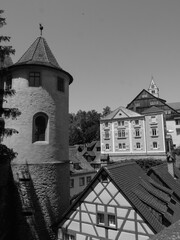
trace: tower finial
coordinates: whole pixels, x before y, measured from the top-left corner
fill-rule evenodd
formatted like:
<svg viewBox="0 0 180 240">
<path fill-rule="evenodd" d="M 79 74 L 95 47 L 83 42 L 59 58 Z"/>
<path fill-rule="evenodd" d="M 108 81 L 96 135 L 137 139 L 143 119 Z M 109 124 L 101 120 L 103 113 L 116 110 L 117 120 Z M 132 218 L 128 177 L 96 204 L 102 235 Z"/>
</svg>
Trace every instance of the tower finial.
<svg viewBox="0 0 180 240">
<path fill-rule="evenodd" d="M 41 37 L 42 35 L 42 33 L 43 27 L 41 23 L 39 24 L 40 32 Z"/>
</svg>

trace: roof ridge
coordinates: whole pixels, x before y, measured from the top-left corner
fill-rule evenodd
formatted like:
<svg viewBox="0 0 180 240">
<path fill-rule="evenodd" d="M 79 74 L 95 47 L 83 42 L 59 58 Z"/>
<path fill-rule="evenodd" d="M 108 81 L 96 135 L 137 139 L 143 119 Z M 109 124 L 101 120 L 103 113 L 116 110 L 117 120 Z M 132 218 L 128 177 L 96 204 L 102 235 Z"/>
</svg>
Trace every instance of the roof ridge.
<svg viewBox="0 0 180 240">
<path fill-rule="evenodd" d="M 34 56 L 36 51 L 41 38 L 42 38 L 40 35 L 39 40 L 37 37 L 38 40 L 35 48 L 31 59 L 32 60 Z"/>
</svg>

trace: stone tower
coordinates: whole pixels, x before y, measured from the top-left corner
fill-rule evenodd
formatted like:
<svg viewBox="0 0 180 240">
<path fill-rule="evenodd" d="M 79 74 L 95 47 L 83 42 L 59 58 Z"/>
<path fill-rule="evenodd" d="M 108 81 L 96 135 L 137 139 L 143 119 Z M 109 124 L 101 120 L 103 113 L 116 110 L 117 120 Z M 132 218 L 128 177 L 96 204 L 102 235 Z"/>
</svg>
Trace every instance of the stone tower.
<svg viewBox="0 0 180 240">
<path fill-rule="evenodd" d="M 7 106 L 16 107 L 21 111 L 21 115 L 15 120 L 6 120 L 6 127 L 11 127 L 18 130 L 19 134 L 15 134 L 11 137 L 4 140 L 5 144 L 18 153 L 17 157 L 12 163 L 13 176 L 16 184 L 15 193 L 17 198 L 16 203 L 17 203 L 16 220 L 19 239 L 44 239 L 42 240 L 55 239 L 55 236 L 52 230 L 52 226 L 62 215 L 69 205 L 69 170 L 68 141 L 68 126 L 69 86 L 73 80 L 72 76 L 61 68 L 52 53 L 45 39 L 41 36 L 36 39 L 20 59 L 20 60 L 9 68 L 11 73 L 11 80 L 6 81 L 6 87 L 12 87 L 16 92 L 15 96 L 8 98 L 8 101 L 4 103 L 4 107 Z"/>
<path fill-rule="evenodd" d="M 155 83 L 153 77 L 151 79 L 150 87 L 149 85 L 148 91 L 153 95 L 158 98 L 159 98 L 159 89 Z"/>
</svg>

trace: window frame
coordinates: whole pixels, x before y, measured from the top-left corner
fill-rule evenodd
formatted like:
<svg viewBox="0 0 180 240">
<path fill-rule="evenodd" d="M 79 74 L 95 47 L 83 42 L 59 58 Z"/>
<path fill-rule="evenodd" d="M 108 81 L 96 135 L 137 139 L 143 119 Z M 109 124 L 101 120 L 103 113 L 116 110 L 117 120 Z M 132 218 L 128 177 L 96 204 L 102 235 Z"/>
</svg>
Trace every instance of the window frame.
<svg viewBox="0 0 180 240">
<path fill-rule="evenodd" d="M 176 125 L 180 125 L 180 119 L 175 119 L 175 123 Z"/>
<path fill-rule="evenodd" d="M 65 91 L 65 79 L 61 77 L 58 76 L 57 79 L 57 90 L 60 92 L 64 93 Z"/>
<path fill-rule="evenodd" d="M 74 188 L 74 179 L 70 179 L 70 188 Z"/>
<path fill-rule="evenodd" d="M 84 177 L 80 177 L 79 180 L 79 186 L 84 186 L 85 184 L 85 178 Z"/>
<path fill-rule="evenodd" d="M 96 222 L 97 226 L 99 226 L 112 229 L 117 229 L 117 216 L 115 214 L 106 212 L 97 211 L 96 218 Z M 110 224 L 109 218 L 112 217 L 113 217 L 114 220 L 114 224 Z M 99 219 L 103 219 L 102 220 L 100 223 Z M 98 217 L 101 216 L 101 218 Z"/>
<path fill-rule="evenodd" d="M 157 128 L 153 128 L 151 129 L 152 133 L 151 133 L 153 137 L 154 137 L 158 136 L 157 132 Z"/>
<path fill-rule="evenodd" d="M 29 72 L 29 87 L 40 87 L 41 85 L 41 72 L 37 71 L 31 71 L 33 72 Z"/>
<path fill-rule="evenodd" d="M 138 126 L 140 122 L 139 123 L 139 119 L 135 119 L 135 125 Z"/>
<path fill-rule="evenodd" d="M 86 183 L 89 184 L 91 182 L 92 178 L 91 176 L 87 176 L 86 179 Z"/>
<path fill-rule="evenodd" d="M 110 150 L 110 146 L 107 142 L 107 144 L 105 144 L 105 148 L 106 150 Z"/>
<path fill-rule="evenodd" d="M 110 139 L 110 131 L 108 130 L 106 130 L 104 131 L 105 135 L 105 139 Z"/>
<path fill-rule="evenodd" d="M 126 138 L 126 134 L 125 129 L 118 129 L 118 138 Z"/>
<path fill-rule="evenodd" d="M 48 143 L 49 133 L 49 118 L 47 114 L 43 112 L 40 112 L 36 113 L 33 117 L 32 125 L 33 123 L 32 130 L 32 143 Z M 43 135 L 44 133 L 44 139 L 42 140 L 38 140 L 36 134 L 37 124 L 36 126 L 36 121 L 38 117 L 43 117 L 45 120 L 45 129 Z"/>
<path fill-rule="evenodd" d="M 158 149 L 158 142 L 154 141 L 153 141 L 152 145 L 153 149 Z M 157 146 L 154 146 L 155 145 Z"/>
<path fill-rule="evenodd" d="M 135 130 L 135 137 L 140 137 L 140 130 L 141 129 L 137 128 Z"/>
<path fill-rule="evenodd" d="M 119 150 L 125 150 L 126 148 L 126 143 L 120 143 L 118 144 Z"/>
<path fill-rule="evenodd" d="M 140 142 L 136 142 L 136 149 L 141 149 L 141 143 Z"/>
<path fill-rule="evenodd" d="M 118 127 L 124 127 L 125 123 L 125 121 L 123 120 L 119 120 L 118 123 Z"/>
</svg>

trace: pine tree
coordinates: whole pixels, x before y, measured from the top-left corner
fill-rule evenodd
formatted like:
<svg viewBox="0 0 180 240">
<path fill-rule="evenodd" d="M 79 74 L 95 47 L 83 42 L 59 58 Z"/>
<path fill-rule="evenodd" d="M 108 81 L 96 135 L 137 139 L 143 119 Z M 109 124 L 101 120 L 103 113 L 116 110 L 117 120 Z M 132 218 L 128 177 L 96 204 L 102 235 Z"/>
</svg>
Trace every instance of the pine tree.
<svg viewBox="0 0 180 240">
<path fill-rule="evenodd" d="M 18 132 L 14 129 L 10 128 L 5 128 L 5 120 L 8 118 L 16 119 L 15 118 L 20 115 L 20 113 L 18 109 L 14 108 L 4 108 L 3 105 L 3 101 L 7 101 L 6 97 L 12 97 L 15 93 L 15 91 L 11 88 L 11 84 L 8 83 L 11 82 L 11 74 L 9 70 L 9 63 L 13 61 L 11 60 L 10 56 L 11 54 L 15 54 L 15 49 L 13 49 L 13 47 L 8 45 L 8 42 L 9 44 L 11 38 L 8 36 L 0 36 L 0 163 L 1 163 L 5 161 L 11 161 L 16 155 L 16 154 L 13 150 L 8 148 L 8 147 L 1 143 L 4 136 L 10 136 L 15 133 L 17 133 Z M 2 10 L 0 10 L 0 28 L 6 25 L 6 19 L 1 15 L 5 12 Z"/>
</svg>

